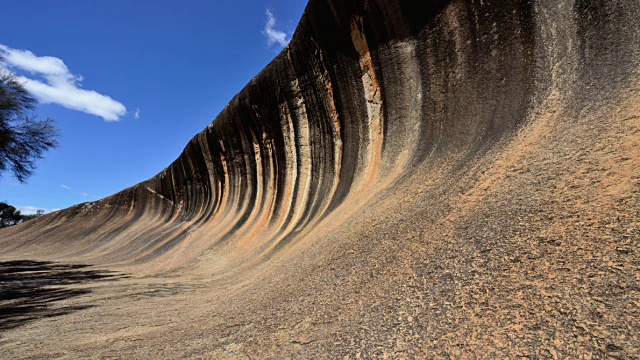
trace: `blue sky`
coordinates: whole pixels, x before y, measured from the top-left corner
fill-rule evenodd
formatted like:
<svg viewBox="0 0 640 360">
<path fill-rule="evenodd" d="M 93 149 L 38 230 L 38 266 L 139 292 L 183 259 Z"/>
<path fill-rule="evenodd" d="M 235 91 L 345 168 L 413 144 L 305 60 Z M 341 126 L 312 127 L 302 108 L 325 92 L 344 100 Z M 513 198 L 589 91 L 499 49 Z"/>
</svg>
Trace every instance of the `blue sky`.
<svg viewBox="0 0 640 360">
<path fill-rule="evenodd" d="M 15 73 L 40 101 L 37 111 L 39 116 L 53 118 L 61 132 L 60 147 L 49 152 L 37 164 L 35 175 L 22 185 L 7 172 L 0 179 L 0 201 L 5 201 L 29 213 L 39 209 L 52 210 L 102 198 L 154 176 L 173 161 L 192 137 L 208 125 L 236 93 L 240 90 L 283 49 L 295 29 L 307 0 L 190 0 L 180 1 L 158 0 L 105 0 L 87 1 L 65 0 L 22 0 L 3 3 L 3 18 L 0 24 L 0 53 L 6 59 L 0 66 Z"/>
</svg>

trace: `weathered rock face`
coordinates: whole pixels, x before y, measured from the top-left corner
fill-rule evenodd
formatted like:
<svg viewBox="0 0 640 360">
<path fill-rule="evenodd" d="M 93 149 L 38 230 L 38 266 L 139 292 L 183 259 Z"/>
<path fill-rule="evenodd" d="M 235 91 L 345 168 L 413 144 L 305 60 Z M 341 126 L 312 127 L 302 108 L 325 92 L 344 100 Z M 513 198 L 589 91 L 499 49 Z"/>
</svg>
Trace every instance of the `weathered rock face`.
<svg viewBox="0 0 640 360">
<path fill-rule="evenodd" d="M 133 260 L 146 261 L 169 254 L 179 256 L 188 238 L 200 237 L 199 250 L 229 242 L 250 243 L 251 256 L 273 253 L 342 205 L 376 191 L 382 182 L 389 184 L 418 165 L 434 158 L 463 156 L 466 162 L 488 150 L 496 141 L 513 132 L 553 93 L 565 98 L 588 83 L 597 88 L 637 70 L 637 26 L 634 20 L 639 7 L 633 2 L 576 2 L 434 1 L 428 5 L 415 1 L 311 1 L 289 46 L 234 99 L 209 127 L 192 139 L 176 162 L 155 177 L 101 201 L 76 206 L 24 227 L 8 243 L 17 246 L 26 243 L 42 248 L 42 238 L 56 250 L 75 254 L 97 252 L 108 261 Z"/>
<path fill-rule="evenodd" d="M 485 283 L 468 246 L 497 261 L 525 250 L 508 241 L 519 238 L 522 244 L 534 244 L 554 227 L 564 229 L 552 216 L 530 216 L 529 211 L 576 214 L 553 199 L 576 190 L 556 182 L 601 170 L 626 186 L 598 188 L 599 179 L 563 201 L 579 211 L 596 206 L 579 196 L 602 191 L 626 199 L 637 199 L 637 130 L 640 60 L 640 3 L 634 0 L 434 1 L 385 0 L 311 0 L 289 46 L 236 96 L 210 126 L 192 139 L 178 159 L 157 176 L 105 199 L 80 205 L 1 232 L 2 256 L 83 260 L 95 263 L 133 265 L 138 271 L 155 273 L 188 265 L 193 275 L 222 274 L 300 255 L 295 264 L 328 264 L 330 249 L 369 249 L 362 257 L 385 268 L 410 269 L 416 280 L 408 239 L 421 238 L 426 242 L 413 250 L 415 254 L 459 241 L 457 253 L 469 255 L 466 262 L 451 262 L 443 256 L 421 254 L 435 266 L 428 274 L 465 274 L 471 287 Z M 430 285 L 434 296 L 448 297 L 447 279 Z M 601 159 L 625 151 L 631 154 L 607 168 Z M 414 332 L 429 340 L 445 334 L 423 329 Z M 541 233 L 527 234 L 518 225 L 524 222 Z M 501 255 L 486 244 L 490 243 L 514 253 Z M 492 263 L 482 263 L 496 273 L 508 271 Z M 404 255 L 402 266 L 387 257 Z M 570 223 L 590 224 L 587 215 Z M 473 323 L 485 330 L 496 324 Z M 499 316 L 495 312 L 482 314 L 488 319 Z M 606 156 L 595 151 L 612 148 Z M 304 252 L 322 245 L 322 251 Z M 456 336 L 469 339 L 471 332 Z"/>
</svg>

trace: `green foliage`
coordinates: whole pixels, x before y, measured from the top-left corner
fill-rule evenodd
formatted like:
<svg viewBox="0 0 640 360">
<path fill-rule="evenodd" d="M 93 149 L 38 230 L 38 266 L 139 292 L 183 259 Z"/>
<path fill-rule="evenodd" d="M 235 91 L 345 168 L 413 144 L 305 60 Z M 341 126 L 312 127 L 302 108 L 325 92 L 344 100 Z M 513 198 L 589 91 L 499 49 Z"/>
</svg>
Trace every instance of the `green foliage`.
<svg viewBox="0 0 640 360">
<path fill-rule="evenodd" d="M 2 228 L 18 224 L 23 220 L 22 216 L 19 210 L 12 206 L 5 203 L 0 203 L 0 228 Z"/>
<path fill-rule="evenodd" d="M 44 214 L 44 210 L 38 210 L 36 214 L 30 215 L 22 215 L 20 211 L 15 208 L 15 207 L 3 202 L 0 202 L 0 228 L 8 227 L 22 223 L 27 221 L 41 216 Z"/>
<path fill-rule="evenodd" d="M 9 169 L 20 182 L 25 182 L 33 173 L 36 161 L 42 158 L 44 152 L 58 145 L 58 132 L 51 119 L 37 120 L 34 111 L 36 101 L 16 79 L 14 75 L 0 71 L 0 176 Z"/>
</svg>

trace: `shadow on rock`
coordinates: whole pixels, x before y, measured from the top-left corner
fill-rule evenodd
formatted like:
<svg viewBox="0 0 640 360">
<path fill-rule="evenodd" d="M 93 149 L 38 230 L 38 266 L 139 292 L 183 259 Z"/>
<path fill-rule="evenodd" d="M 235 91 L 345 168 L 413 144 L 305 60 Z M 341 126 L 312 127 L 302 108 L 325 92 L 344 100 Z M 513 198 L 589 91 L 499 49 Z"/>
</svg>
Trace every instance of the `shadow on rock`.
<svg viewBox="0 0 640 360">
<path fill-rule="evenodd" d="M 39 319 L 54 317 L 67 314 L 92 307 L 92 305 L 78 305 L 64 306 L 60 304 L 62 301 L 83 295 L 89 294 L 91 290 L 87 288 L 78 288 L 77 285 L 88 284 L 100 281 L 121 279 L 127 276 L 115 272 L 102 270 L 89 270 L 90 265 L 72 264 L 63 264 L 51 262 L 21 260 L 15 261 L 0 262 L 0 332 L 14 328 Z"/>
</svg>

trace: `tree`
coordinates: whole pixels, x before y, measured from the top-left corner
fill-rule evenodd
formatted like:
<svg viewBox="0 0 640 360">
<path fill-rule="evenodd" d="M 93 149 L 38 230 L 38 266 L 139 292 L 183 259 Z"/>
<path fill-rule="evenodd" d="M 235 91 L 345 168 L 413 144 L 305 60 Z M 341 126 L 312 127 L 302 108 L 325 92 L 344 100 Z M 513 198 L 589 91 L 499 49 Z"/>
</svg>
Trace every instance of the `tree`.
<svg viewBox="0 0 640 360">
<path fill-rule="evenodd" d="M 52 119 L 38 120 L 34 112 L 36 101 L 16 78 L 13 74 L 0 71 L 0 176 L 9 169 L 19 182 L 24 182 L 32 175 L 35 168 L 35 162 L 41 158 L 44 152 L 57 146 L 58 130 L 54 127 Z"/>
<path fill-rule="evenodd" d="M 37 210 L 36 214 L 29 215 L 25 215 L 21 214 L 21 211 L 10 205 L 4 202 L 0 202 L 0 228 L 2 228 L 20 224 L 33 219 L 43 216 L 46 210 Z"/>
<path fill-rule="evenodd" d="M 0 202 L 0 228 L 11 226 L 21 223 L 23 221 L 23 217 L 18 209 L 12 206 L 3 202 Z"/>
</svg>

